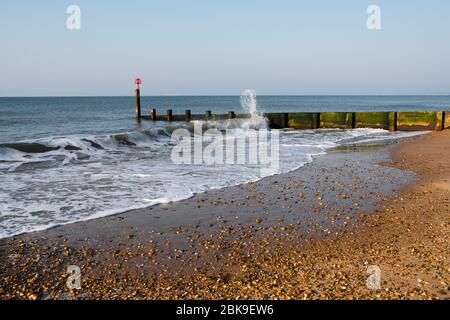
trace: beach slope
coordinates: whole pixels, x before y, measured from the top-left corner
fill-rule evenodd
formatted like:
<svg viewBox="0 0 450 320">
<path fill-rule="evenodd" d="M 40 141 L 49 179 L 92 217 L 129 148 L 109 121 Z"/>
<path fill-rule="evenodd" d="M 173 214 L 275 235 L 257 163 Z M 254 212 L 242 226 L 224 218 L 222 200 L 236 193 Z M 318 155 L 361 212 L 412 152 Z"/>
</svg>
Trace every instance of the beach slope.
<svg viewBox="0 0 450 320">
<path fill-rule="evenodd" d="M 385 157 L 386 149 L 364 152 L 353 150 L 332 152 L 295 172 L 265 179 L 255 183 L 208 192 L 184 201 L 130 212 L 114 216 L 0 240 L 0 298 L 45 299 L 298 299 L 448 299 L 449 282 L 450 152 L 450 130 L 417 137 L 391 147 L 391 157 Z M 81 288 L 70 290 L 67 286 L 68 266 L 77 265 L 81 271 Z M 381 283 L 373 282 L 379 276 Z"/>
</svg>

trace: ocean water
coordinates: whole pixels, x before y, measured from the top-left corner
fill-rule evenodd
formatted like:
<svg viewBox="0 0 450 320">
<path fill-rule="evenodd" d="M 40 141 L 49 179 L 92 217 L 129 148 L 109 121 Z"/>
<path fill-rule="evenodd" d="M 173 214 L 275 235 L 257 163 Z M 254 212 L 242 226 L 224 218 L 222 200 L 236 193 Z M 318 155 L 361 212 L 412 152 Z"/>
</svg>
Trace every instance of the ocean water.
<svg viewBox="0 0 450 320">
<path fill-rule="evenodd" d="M 134 117 L 134 97 L 88 97 L 82 98 L 0 98 L 0 238 L 13 236 L 21 233 L 46 229 L 54 226 L 86 220 L 162 203 L 184 199 L 206 190 L 255 181 L 269 175 L 294 170 L 313 160 L 314 155 L 325 154 L 329 148 L 348 144 L 379 143 L 413 135 L 417 133 L 392 133 L 376 129 L 336 130 L 312 130 L 280 132 L 280 168 L 275 171 L 261 170 L 261 166 L 245 164 L 213 165 L 174 164 L 171 160 L 171 152 L 177 142 L 171 139 L 172 131 L 181 128 L 191 129 L 189 124 L 142 121 L 138 126 Z M 240 136 L 252 128 L 264 129 L 265 121 L 261 112 L 324 111 L 450 110 L 450 96 L 382 97 L 312 97 L 284 97 L 267 96 L 259 97 L 257 102 L 253 92 L 248 90 L 243 97 L 142 97 L 142 108 L 173 109 L 174 113 L 183 113 L 185 109 L 191 109 L 193 113 L 203 113 L 206 109 L 220 114 L 230 111 L 251 113 L 252 119 L 239 122 L 208 123 L 207 126 L 229 131 L 232 136 Z"/>
</svg>

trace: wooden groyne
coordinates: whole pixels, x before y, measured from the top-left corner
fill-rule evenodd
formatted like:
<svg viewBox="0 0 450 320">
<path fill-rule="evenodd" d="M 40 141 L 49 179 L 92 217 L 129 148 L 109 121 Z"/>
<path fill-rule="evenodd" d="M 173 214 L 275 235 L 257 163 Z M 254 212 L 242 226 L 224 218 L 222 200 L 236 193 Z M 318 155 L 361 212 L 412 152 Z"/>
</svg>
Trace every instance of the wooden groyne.
<svg viewBox="0 0 450 320">
<path fill-rule="evenodd" d="M 392 131 L 412 131 L 435 130 L 439 131 L 445 129 L 450 128 L 450 112 L 435 112 L 425 111 L 423 112 L 327 112 L 317 113 L 311 112 L 295 113 L 268 113 L 264 114 L 269 121 L 270 127 L 276 129 L 308 129 L 331 128 L 351 129 L 358 128 L 378 128 Z M 214 114 L 210 111 L 207 111 L 203 114 L 192 114 L 190 110 L 186 110 L 184 114 L 175 114 L 169 109 L 165 113 L 159 114 L 156 109 L 150 109 L 147 115 L 141 115 L 140 108 L 140 101 L 136 98 L 136 117 L 140 119 L 155 121 L 162 121 L 185 122 L 202 120 L 203 121 L 215 121 L 240 118 L 241 119 L 250 117 L 245 114 L 238 114 L 232 111 L 225 114 Z"/>
<path fill-rule="evenodd" d="M 450 117 L 448 117 L 449 112 L 340 112 L 324 112 L 320 113 L 306 112 L 301 113 L 267 113 L 263 115 L 269 120 L 270 127 L 276 129 L 308 129 L 331 128 L 349 129 L 362 128 L 377 128 L 392 131 L 414 131 L 435 130 L 440 131 L 444 129 L 450 128 Z M 237 114 L 232 111 L 226 114 L 214 114 L 210 111 L 207 111 L 203 114 L 192 114 L 190 110 L 186 110 L 184 115 L 176 115 L 169 109 L 163 114 L 158 114 L 156 109 L 151 109 L 148 114 L 140 117 L 141 119 L 153 121 L 171 121 L 175 122 L 204 121 L 215 121 L 233 119 L 244 119 L 250 117 L 245 114 Z"/>
<path fill-rule="evenodd" d="M 392 132 L 397 131 L 412 131 L 435 130 L 440 131 L 444 129 L 450 128 L 450 111 L 443 111 L 437 112 L 427 111 L 419 112 L 415 111 L 413 112 L 325 112 L 317 113 L 311 112 L 267 113 L 263 115 L 269 120 L 270 127 L 276 129 L 308 129 L 331 128 L 351 129 L 360 128 L 376 128 L 388 130 Z M 199 121 L 215 121 L 240 118 L 240 119 L 249 118 L 248 114 L 239 114 L 231 111 L 226 114 L 214 114 L 210 111 L 207 111 L 203 114 L 192 114 L 191 110 L 187 109 L 184 114 L 176 114 L 170 109 L 160 114 L 155 108 L 150 109 L 147 115 L 141 115 L 140 91 L 139 86 L 136 90 L 136 119 L 141 120 L 182 122 Z"/>
</svg>

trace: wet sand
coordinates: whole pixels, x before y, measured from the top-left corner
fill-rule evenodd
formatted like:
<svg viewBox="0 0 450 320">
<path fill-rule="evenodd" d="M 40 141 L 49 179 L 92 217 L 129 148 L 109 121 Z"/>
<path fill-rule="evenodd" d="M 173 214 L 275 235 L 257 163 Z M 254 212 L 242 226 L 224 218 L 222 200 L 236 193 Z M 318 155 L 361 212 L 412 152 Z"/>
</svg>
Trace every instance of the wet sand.
<svg viewBox="0 0 450 320">
<path fill-rule="evenodd" d="M 118 299 L 122 298 L 149 299 L 448 299 L 449 258 L 450 130 L 411 139 L 407 142 L 388 147 L 354 148 L 333 151 L 296 171 L 264 179 L 255 183 L 211 191 L 180 202 L 132 211 L 109 217 L 0 240 L 0 298 L 51 299 Z M 82 285 L 80 290 L 71 291 L 66 287 L 67 269 L 72 264 L 81 268 Z M 382 276 L 381 290 L 368 290 L 366 283 L 368 266 L 379 266 Z"/>
</svg>

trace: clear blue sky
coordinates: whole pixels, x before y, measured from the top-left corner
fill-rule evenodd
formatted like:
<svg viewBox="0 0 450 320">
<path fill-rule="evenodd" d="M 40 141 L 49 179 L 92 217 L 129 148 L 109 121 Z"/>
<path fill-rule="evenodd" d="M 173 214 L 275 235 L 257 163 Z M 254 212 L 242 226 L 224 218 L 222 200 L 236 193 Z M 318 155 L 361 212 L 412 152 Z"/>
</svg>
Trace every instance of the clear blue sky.
<svg viewBox="0 0 450 320">
<path fill-rule="evenodd" d="M 144 81 L 143 95 L 236 95 L 246 88 L 254 88 L 261 94 L 450 94 L 450 0 L 382 0 L 378 1 L 352 0 L 271 0 L 162 0 L 158 1 L 56 0 L 0 0 L 0 96 L 107 95 L 128 95 L 132 93 L 134 76 L 140 75 Z M 382 12 L 382 31 L 369 31 L 366 26 L 366 8 L 372 4 L 380 5 Z M 82 12 L 81 31 L 69 31 L 66 27 L 66 7 L 71 4 L 80 5 Z"/>
</svg>

